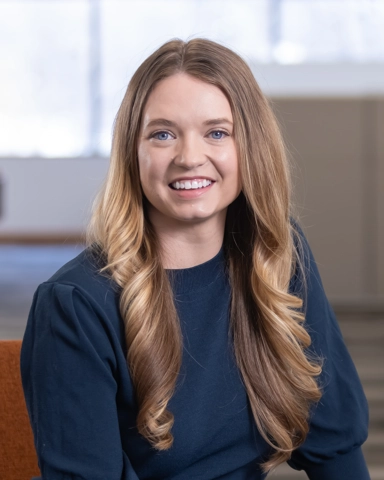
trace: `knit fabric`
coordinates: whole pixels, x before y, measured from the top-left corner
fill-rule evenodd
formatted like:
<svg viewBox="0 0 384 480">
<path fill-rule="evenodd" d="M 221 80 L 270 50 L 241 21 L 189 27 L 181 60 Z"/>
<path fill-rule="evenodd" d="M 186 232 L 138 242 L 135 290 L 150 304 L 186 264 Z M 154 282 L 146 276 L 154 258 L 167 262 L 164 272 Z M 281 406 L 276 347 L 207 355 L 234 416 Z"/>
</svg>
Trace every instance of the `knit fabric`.
<svg viewBox="0 0 384 480">
<path fill-rule="evenodd" d="M 119 311 L 119 290 L 111 280 L 99 273 L 98 259 L 87 250 L 58 271 L 51 279 L 40 286 L 35 295 L 24 338 L 21 362 L 23 383 L 43 479 L 54 480 L 127 480 L 150 479 L 189 480 L 193 479 L 260 480 L 265 478 L 259 465 L 270 456 L 271 450 L 257 430 L 240 374 L 235 362 L 229 326 L 230 288 L 223 250 L 207 262 L 192 268 L 168 271 L 171 281 L 183 336 L 183 360 L 175 392 L 168 406 L 175 419 L 173 428 L 174 444 L 170 450 L 161 452 L 152 448 L 136 429 L 137 405 L 135 393 L 126 363 L 126 349 L 123 323 Z M 305 300 L 306 326 L 311 336 L 313 353 L 324 360 L 323 372 L 319 380 L 323 393 L 322 400 L 311 410 L 310 431 L 306 441 L 293 455 L 289 463 L 294 469 L 304 469 L 311 480 L 368 480 L 369 476 L 360 447 L 367 435 L 367 403 L 355 369 L 344 343 L 333 312 L 326 298 L 313 256 L 303 235 L 306 252 L 306 266 L 308 294 Z M 302 280 L 297 271 L 291 280 L 290 291 L 300 295 Z"/>
</svg>

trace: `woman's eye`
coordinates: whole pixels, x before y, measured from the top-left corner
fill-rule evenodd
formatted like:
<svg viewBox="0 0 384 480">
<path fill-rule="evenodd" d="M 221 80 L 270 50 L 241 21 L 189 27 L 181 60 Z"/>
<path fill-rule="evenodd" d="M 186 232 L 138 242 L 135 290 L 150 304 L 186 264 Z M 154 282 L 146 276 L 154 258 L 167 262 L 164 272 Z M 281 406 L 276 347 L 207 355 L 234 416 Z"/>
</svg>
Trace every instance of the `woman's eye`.
<svg viewBox="0 0 384 480">
<path fill-rule="evenodd" d="M 171 137 L 170 133 L 169 133 L 165 131 L 162 131 L 158 132 L 154 132 L 156 133 L 152 134 L 152 138 L 156 138 L 155 139 L 164 141 L 165 140 L 169 140 Z"/>
<path fill-rule="evenodd" d="M 211 135 L 213 139 L 220 140 L 225 136 L 229 136 L 228 135 L 226 132 L 219 130 L 215 130 L 217 131 L 213 131 L 209 134 Z"/>
</svg>

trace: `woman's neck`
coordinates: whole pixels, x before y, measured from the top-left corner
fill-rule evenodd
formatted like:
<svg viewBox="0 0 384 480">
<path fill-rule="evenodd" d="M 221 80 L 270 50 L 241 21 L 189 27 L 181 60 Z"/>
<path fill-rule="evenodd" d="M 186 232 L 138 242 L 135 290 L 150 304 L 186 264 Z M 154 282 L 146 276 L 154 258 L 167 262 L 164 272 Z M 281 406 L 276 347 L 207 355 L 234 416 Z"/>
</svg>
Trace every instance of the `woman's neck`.
<svg viewBox="0 0 384 480">
<path fill-rule="evenodd" d="M 159 224 L 152 223 L 158 237 L 161 251 L 162 262 L 164 269 L 178 269 L 189 268 L 203 263 L 214 257 L 219 251 L 223 243 L 225 220 L 225 215 L 213 218 L 209 221 L 178 224 L 172 222 L 168 222 Z"/>
</svg>

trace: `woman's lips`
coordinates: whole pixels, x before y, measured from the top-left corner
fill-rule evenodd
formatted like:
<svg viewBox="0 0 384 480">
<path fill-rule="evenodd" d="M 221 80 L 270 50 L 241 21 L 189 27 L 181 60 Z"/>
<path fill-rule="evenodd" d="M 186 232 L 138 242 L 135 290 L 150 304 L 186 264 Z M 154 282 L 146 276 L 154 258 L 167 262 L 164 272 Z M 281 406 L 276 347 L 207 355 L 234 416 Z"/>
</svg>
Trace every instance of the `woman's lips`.
<svg viewBox="0 0 384 480">
<path fill-rule="evenodd" d="M 192 198 L 196 198 L 208 192 L 213 186 L 215 182 L 211 182 L 209 185 L 200 187 L 201 188 L 192 188 L 176 189 L 169 185 L 169 187 L 174 194 L 180 198 L 185 198 L 187 199 Z"/>
<path fill-rule="evenodd" d="M 170 183 L 171 187 L 177 190 L 182 189 L 195 189 L 209 186 L 213 181 L 211 178 L 207 177 L 182 177 L 175 180 Z"/>
</svg>

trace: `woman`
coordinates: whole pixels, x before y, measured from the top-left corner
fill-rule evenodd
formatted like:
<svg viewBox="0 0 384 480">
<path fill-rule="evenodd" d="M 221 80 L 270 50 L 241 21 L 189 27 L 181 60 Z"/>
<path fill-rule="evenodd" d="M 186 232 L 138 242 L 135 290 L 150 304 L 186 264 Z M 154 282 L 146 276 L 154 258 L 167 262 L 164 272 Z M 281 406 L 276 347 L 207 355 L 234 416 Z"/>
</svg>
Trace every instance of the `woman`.
<svg viewBox="0 0 384 480">
<path fill-rule="evenodd" d="M 234 479 L 263 479 L 267 472 L 285 460 L 295 469 L 304 469 L 310 479 L 365 480 L 369 477 L 360 446 L 367 436 L 367 406 L 363 391 L 321 284 L 316 264 L 302 231 L 292 217 L 289 174 L 283 144 L 272 113 L 247 64 L 232 51 L 210 40 L 194 39 L 186 43 L 176 39 L 165 44 L 140 65 L 130 83 L 116 119 L 109 175 L 92 216 L 87 249 L 37 289 L 24 338 L 21 362 L 23 383 L 43 479 Z"/>
</svg>

